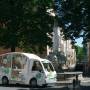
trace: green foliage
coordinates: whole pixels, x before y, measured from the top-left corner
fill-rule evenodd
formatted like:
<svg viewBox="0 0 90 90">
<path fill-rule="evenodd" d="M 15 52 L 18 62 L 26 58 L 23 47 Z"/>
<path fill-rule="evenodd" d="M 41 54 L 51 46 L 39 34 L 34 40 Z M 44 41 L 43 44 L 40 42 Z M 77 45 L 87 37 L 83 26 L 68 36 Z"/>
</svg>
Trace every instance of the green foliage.
<svg viewBox="0 0 90 90">
<path fill-rule="evenodd" d="M 79 46 L 75 46 L 76 53 L 76 57 L 78 61 L 79 62 L 83 60 L 85 55 L 84 48 Z"/>
<path fill-rule="evenodd" d="M 74 42 L 75 38 L 84 37 L 84 39 L 86 42 L 89 38 L 90 40 L 90 17 L 89 19 L 90 15 L 90 10 L 89 12 L 90 8 L 90 0 L 61 0 L 61 9 L 59 9 L 58 8 L 58 13 L 63 13 L 59 15 L 63 15 L 60 17 L 58 14 L 58 20 L 60 25 L 64 28 L 63 31 L 65 35 L 65 38 L 68 39 L 70 39 L 68 38 L 72 39 Z M 55 8 L 56 9 L 57 11 L 57 8 Z M 56 0 L 58 1 L 60 0 Z M 58 6 L 59 8 L 59 5 Z"/>
<path fill-rule="evenodd" d="M 36 46 L 41 47 L 40 50 L 42 47 L 42 51 L 43 49 L 47 44 L 50 45 L 51 45 L 52 41 L 51 42 L 51 38 L 48 37 L 47 33 L 50 34 L 51 34 L 52 30 L 53 21 L 53 17 L 51 17 L 46 13 L 46 9 L 49 8 L 51 8 L 53 4 L 52 0 L 0 0 L 0 45 L 6 48 L 11 48 L 12 50 L 10 51 L 14 51 L 15 47 L 25 48 L 29 47 L 27 48 L 33 48 L 34 50 Z M 31 51 L 33 49 L 30 49 L 30 50 Z"/>
</svg>

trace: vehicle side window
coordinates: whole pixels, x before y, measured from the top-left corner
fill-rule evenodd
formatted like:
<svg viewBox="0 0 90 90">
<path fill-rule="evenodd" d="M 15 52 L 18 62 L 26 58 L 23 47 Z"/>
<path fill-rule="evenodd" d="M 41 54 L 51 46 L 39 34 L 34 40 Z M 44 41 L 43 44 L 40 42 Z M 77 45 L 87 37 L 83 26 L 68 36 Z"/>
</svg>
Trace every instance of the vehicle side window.
<svg viewBox="0 0 90 90">
<path fill-rule="evenodd" d="M 12 58 L 12 68 L 15 69 L 24 69 L 25 65 L 26 66 L 27 59 L 28 58 L 23 55 L 19 54 L 14 54 Z"/>
<path fill-rule="evenodd" d="M 22 57 L 20 54 L 15 54 L 14 56 L 13 54 L 12 61 L 12 68 L 15 69 L 22 69 L 22 63 L 21 65 Z"/>
<path fill-rule="evenodd" d="M 24 69 L 27 63 L 27 59 L 28 59 L 26 56 L 22 55 L 22 59 L 21 63 L 22 65 L 22 69 Z"/>
<path fill-rule="evenodd" d="M 0 68 L 2 65 L 2 56 L 0 56 Z"/>
<path fill-rule="evenodd" d="M 32 71 L 42 71 L 42 66 L 40 62 L 38 61 L 34 61 L 32 69 Z"/>
<path fill-rule="evenodd" d="M 1 66 L 7 67 L 5 68 L 11 67 L 11 58 L 9 54 L 5 55 L 3 55 L 2 58 L 2 65 Z"/>
</svg>

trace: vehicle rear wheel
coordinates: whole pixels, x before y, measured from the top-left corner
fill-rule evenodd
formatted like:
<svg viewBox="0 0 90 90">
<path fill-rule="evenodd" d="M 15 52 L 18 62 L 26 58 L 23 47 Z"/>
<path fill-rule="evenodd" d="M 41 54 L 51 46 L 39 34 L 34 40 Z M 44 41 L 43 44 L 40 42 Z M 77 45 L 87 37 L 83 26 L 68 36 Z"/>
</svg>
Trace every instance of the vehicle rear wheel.
<svg viewBox="0 0 90 90">
<path fill-rule="evenodd" d="M 7 77 L 3 77 L 2 80 L 2 84 L 5 85 L 9 84 L 9 81 Z"/>
<path fill-rule="evenodd" d="M 47 84 L 44 84 L 43 87 L 47 87 Z"/>
<path fill-rule="evenodd" d="M 36 79 L 32 79 L 30 82 L 30 86 L 33 87 L 37 87 L 37 80 Z"/>
</svg>

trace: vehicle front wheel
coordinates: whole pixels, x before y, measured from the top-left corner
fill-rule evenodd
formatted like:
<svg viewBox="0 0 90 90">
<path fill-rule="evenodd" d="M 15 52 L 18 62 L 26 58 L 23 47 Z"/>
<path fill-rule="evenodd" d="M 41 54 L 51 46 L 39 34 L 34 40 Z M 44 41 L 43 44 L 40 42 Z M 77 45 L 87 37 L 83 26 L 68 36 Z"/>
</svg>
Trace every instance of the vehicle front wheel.
<svg viewBox="0 0 90 90">
<path fill-rule="evenodd" d="M 30 84 L 30 86 L 34 88 L 35 87 L 37 87 L 37 80 L 35 79 L 31 79 Z"/>
</svg>

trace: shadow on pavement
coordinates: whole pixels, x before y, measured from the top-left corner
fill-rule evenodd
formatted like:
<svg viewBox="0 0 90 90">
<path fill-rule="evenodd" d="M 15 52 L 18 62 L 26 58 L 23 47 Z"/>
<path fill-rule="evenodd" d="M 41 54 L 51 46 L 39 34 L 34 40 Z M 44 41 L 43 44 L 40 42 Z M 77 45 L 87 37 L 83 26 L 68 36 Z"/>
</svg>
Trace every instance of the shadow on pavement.
<svg viewBox="0 0 90 90">
<path fill-rule="evenodd" d="M 1 87 L 13 87 L 13 88 L 18 88 L 16 90 L 71 90 L 70 88 L 67 87 L 67 86 L 61 87 L 61 86 L 56 86 L 55 87 L 53 86 L 53 87 L 50 87 L 50 86 L 49 87 L 37 87 L 37 88 L 33 88 L 28 86 L 28 85 L 13 85 L 13 84 L 9 84 L 9 85 L 0 85 Z M 80 90 L 90 90 L 90 86 L 83 86 L 83 85 L 80 85 Z M 75 90 L 77 90 L 76 88 Z M 74 90 L 72 89 L 72 90 Z"/>
<path fill-rule="evenodd" d="M 81 90 L 90 90 L 90 86 L 81 86 Z"/>
<path fill-rule="evenodd" d="M 37 88 L 31 87 L 28 85 L 24 85 L 16 84 L 12 84 L 4 85 L 0 84 L 1 87 L 8 87 L 19 88 L 16 90 L 27 90 L 28 87 L 28 90 L 29 90 L 30 87 L 30 90 L 37 89 L 35 88 L 40 89 L 47 88 L 47 87 L 43 87 L 39 86 L 35 87 Z M 48 88 L 51 87 L 52 86 L 48 86 Z M 20 89 L 21 88 L 23 89 Z"/>
<path fill-rule="evenodd" d="M 0 85 L 2 87 L 12 87 L 17 89 L 18 90 L 37 90 L 35 89 L 40 90 L 68 90 L 67 87 L 61 87 L 53 86 L 41 87 L 33 88 L 27 85 L 18 85 L 10 84 L 8 85 Z"/>
<path fill-rule="evenodd" d="M 29 89 L 29 86 L 27 85 L 25 85 L 13 84 L 4 85 L 0 84 L 0 86 L 5 87 L 28 87 Z"/>
<path fill-rule="evenodd" d="M 66 87 L 61 87 L 63 88 L 30 88 L 29 90 L 70 90 Z M 16 89 L 19 90 L 26 90 L 28 89 Z"/>
</svg>

